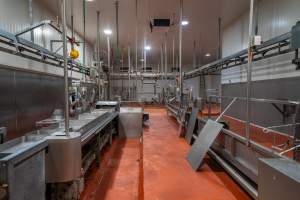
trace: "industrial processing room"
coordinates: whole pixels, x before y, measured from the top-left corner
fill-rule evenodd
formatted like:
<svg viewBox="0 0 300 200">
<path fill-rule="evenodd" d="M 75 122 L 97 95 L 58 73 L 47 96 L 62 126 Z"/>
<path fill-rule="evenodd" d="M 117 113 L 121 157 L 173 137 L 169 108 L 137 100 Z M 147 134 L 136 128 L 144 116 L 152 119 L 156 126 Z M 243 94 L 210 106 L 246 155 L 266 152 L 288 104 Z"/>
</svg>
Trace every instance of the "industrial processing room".
<svg viewBox="0 0 300 200">
<path fill-rule="evenodd" d="M 300 200 L 300 0 L 0 0 L 0 200 Z"/>
</svg>

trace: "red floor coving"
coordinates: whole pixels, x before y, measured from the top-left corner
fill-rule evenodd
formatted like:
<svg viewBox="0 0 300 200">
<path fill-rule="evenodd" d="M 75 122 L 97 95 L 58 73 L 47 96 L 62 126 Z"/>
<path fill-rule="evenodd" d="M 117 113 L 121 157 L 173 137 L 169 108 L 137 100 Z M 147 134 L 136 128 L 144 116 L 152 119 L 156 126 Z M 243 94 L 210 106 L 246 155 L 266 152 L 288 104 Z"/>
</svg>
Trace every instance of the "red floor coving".
<svg viewBox="0 0 300 200">
<path fill-rule="evenodd" d="M 214 161 L 207 157 L 203 166 L 197 173 L 193 171 L 186 160 L 186 156 L 190 146 L 186 143 L 184 139 L 178 137 L 177 132 L 178 125 L 173 119 L 168 117 L 165 109 L 159 108 L 154 109 L 150 108 L 146 108 L 146 112 L 150 112 L 150 120 L 149 127 L 144 129 L 144 135 L 142 144 L 139 139 L 115 140 L 112 147 L 107 148 L 103 156 L 103 162 L 98 170 L 94 165 L 86 176 L 86 184 L 85 189 L 81 196 L 81 200 L 144 200 L 243 200 L 251 199 Z"/>
</svg>

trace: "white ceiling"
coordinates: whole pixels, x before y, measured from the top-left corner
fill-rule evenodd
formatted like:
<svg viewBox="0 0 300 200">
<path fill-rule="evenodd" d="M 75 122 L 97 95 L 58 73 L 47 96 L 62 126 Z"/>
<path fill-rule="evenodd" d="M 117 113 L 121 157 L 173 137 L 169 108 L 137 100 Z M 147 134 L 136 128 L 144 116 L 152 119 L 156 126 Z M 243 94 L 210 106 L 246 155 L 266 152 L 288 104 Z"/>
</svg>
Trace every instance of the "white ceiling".
<svg viewBox="0 0 300 200">
<path fill-rule="evenodd" d="M 204 63 L 216 59 L 218 31 L 218 17 L 222 18 L 223 28 L 248 9 L 249 0 L 184 0 L 184 18 L 189 20 L 190 24 L 183 29 L 183 63 L 187 64 L 191 64 L 193 59 L 193 44 L 196 40 L 197 54 L 198 61 L 201 56 Z M 150 33 L 149 24 L 149 19 L 154 17 L 165 18 L 171 17 L 175 14 L 177 20 L 179 15 L 179 0 L 138 0 L 138 45 L 141 50 L 144 45 L 144 40 L 146 37 L 147 44 L 151 45 L 152 49 L 147 55 L 147 60 L 155 65 L 160 62 L 160 51 L 161 45 L 165 37 L 165 33 Z M 96 38 L 96 10 L 101 11 L 100 22 L 101 29 L 110 28 L 113 30 L 112 41 L 116 45 L 116 23 L 115 0 L 95 0 L 92 2 L 86 2 L 86 39 L 91 44 L 95 44 Z M 135 0 L 119 0 L 119 47 L 126 47 L 130 46 L 134 50 L 135 44 Z M 74 0 L 74 18 L 75 30 L 81 35 L 83 35 L 83 0 Z M 168 44 L 169 58 L 171 61 L 172 43 L 172 37 L 176 36 L 176 48 L 178 45 L 178 28 L 174 27 L 168 31 Z M 49 8 L 52 12 L 56 14 L 58 10 L 57 4 L 61 0 L 39 0 Z M 70 22 L 71 5 L 69 0 L 68 1 L 68 18 Z M 202 56 L 207 53 L 211 53 L 212 57 L 208 59 Z M 102 48 L 105 48 L 105 39 L 102 34 Z"/>
</svg>

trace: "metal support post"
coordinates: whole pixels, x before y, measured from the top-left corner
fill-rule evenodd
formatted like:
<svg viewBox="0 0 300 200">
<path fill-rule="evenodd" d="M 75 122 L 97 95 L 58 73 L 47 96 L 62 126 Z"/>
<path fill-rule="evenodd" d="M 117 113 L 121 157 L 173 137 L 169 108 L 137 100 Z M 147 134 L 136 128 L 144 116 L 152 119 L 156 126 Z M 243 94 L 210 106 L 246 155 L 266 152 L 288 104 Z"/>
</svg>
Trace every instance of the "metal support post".
<svg viewBox="0 0 300 200">
<path fill-rule="evenodd" d="M 116 36 L 117 48 L 119 48 L 119 1 L 117 1 L 119 0 L 115 1 L 116 16 Z"/>
<path fill-rule="evenodd" d="M 138 0 L 135 0 L 135 12 L 136 22 L 135 27 L 136 25 L 135 30 L 135 71 L 137 74 L 138 68 Z M 135 83 L 134 87 L 135 91 L 134 98 L 136 98 L 137 82 L 137 78 L 135 78 Z"/>
<path fill-rule="evenodd" d="M 251 87 L 252 69 L 253 53 L 252 49 L 253 31 L 253 22 L 254 4 L 254 0 L 250 0 L 250 6 L 249 25 L 249 35 L 248 54 L 248 60 L 247 73 L 246 92 L 246 133 L 247 145 L 251 144 L 250 143 L 250 137 L 251 113 Z"/>
<path fill-rule="evenodd" d="M 100 57 L 100 13 L 101 12 L 97 11 L 97 43 L 96 48 L 97 46 L 96 51 L 97 51 L 96 56 L 97 60 L 98 74 L 98 83 L 99 81 L 98 85 L 99 97 L 99 102 L 101 99 L 101 85 L 100 81 L 101 77 L 100 74 L 101 70 Z"/>
<path fill-rule="evenodd" d="M 172 63 L 173 67 L 172 65 L 173 69 L 172 72 L 175 68 L 175 36 L 173 36 L 172 45 Z"/>
<path fill-rule="evenodd" d="M 69 135 L 69 100 L 68 75 L 68 65 L 67 60 L 68 62 L 67 53 L 67 40 L 66 33 L 67 29 L 66 18 L 66 0 L 62 0 L 61 2 L 62 14 L 62 34 L 63 48 L 64 66 L 64 92 L 65 96 L 64 100 L 65 106 L 65 114 L 64 112 L 65 118 L 65 133 L 68 137 Z"/>
<path fill-rule="evenodd" d="M 222 57 L 222 38 L 221 33 L 222 35 L 221 29 L 222 31 L 221 27 L 222 29 L 222 22 L 221 18 L 218 18 L 218 59 L 221 59 Z"/>
<path fill-rule="evenodd" d="M 128 100 L 131 100 L 131 50 L 129 45 L 128 47 L 128 87 L 129 85 L 128 92 Z"/>
<path fill-rule="evenodd" d="M 30 26 L 33 26 L 33 11 L 32 0 L 29 0 L 29 12 Z M 31 29 L 30 34 L 31 42 L 34 42 L 34 31 L 32 30 Z"/>
<path fill-rule="evenodd" d="M 83 5 L 83 55 L 82 53 L 83 57 L 82 57 L 83 59 L 83 64 L 85 67 L 86 63 L 86 0 L 82 0 L 83 2 L 82 1 Z M 83 75 L 83 80 L 85 80 L 85 75 Z"/>
<path fill-rule="evenodd" d="M 165 44 L 164 48 L 165 46 L 164 51 L 165 55 L 165 59 L 164 62 L 165 60 L 165 64 L 164 68 L 166 80 L 167 80 L 168 65 L 168 61 L 167 48 L 167 33 L 165 33 Z"/>
<path fill-rule="evenodd" d="M 111 100 L 111 79 L 110 81 L 111 77 L 110 79 L 111 66 L 111 62 L 110 60 L 111 58 L 110 53 L 111 55 L 110 44 L 110 39 L 108 35 L 107 37 L 107 56 L 108 72 L 108 100 Z"/>
<path fill-rule="evenodd" d="M 181 105 L 182 107 L 183 99 L 183 80 L 182 63 L 182 28 L 183 12 L 183 0 L 180 0 L 180 13 L 179 30 L 179 64 L 180 80 L 179 78 L 180 84 L 180 99 Z"/>
</svg>

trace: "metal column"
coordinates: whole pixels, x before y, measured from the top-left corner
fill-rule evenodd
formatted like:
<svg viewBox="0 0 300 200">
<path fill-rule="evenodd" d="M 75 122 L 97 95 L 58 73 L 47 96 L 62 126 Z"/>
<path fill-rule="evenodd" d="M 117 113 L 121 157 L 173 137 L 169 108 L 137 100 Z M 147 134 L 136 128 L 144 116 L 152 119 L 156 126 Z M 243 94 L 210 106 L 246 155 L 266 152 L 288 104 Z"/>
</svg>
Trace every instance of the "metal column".
<svg viewBox="0 0 300 200">
<path fill-rule="evenodd" d="M 117 43 L 117 48 L 119 48 L 119 19 L 118 21 L 119 17 L 119 9 L 118 11 L 119 7 L 119 1 L 117 1 L 119 0 L 115 1 L 116 17 L 116 35 L 117 39 L 116 37 Z"/>
<path fill-rule="evenodd" d="M 135 70 L 137 74 L 138 68 L 138 0 L 136 0 L 135 3 L 135 9 L 136 25 L 135 30 L 136 28 L 135 37 Z M 137 86 L 137 76 L 135 79 L 135 83 L 134 87 L 135 91 L 134 98 L 136 98 Z"/>
<path fill-rule="evenodd" d="M 64 66 L 64 92 L 65 96 L 64 100 L 65 106 L 65 114 L 64 112 L 65 118 L 65 132 L 68 137 L 69 135 L 69 100 L 68 81 L 68 69 L 67 46 L 67 37 L 66 33 L 67 29 L 66 18 L 66 0 L 62 0 L 62 34 L 63 48 Z"/>
<path fill-rule="evenodd" d="M 222 46 L 221 41 L 222 43 L 221 39 L 222 35 L 221 37 L 221 24 L 222 26 L 221 22 L 222 24 L 221 18 L 218 18 L 218 59 L 221 59 L 222 57 Z"/>
<path fill-rule="evenodd" d="M 110 59 L 111 59 L 110 53 L 111 55 L 110 44 L 110 39 L 108 35 L 107 38 L 107 56 L 108 72 L 108 78 L 107 76 L 108 80 L 108 100 L 111 100 L 111 82 L 110 77 L 111 67 L 111 63 Z"/>
<path fill-rule="evenodd" d="M 193 46 L 193 69 L 197 68 L 196 67 L 197 62 L 196 61 L 196 42 L 194 39 Z"/>
<path fill-rule="evenodd" d="M 180 80 L 179 78 L 180 84 L 180 99 L 181 105 L 182 107 L 183 99 L 183 81 L 182 64 L 182 28 L 183 12 L 183 0 L 180 0 L 180 13 L 179 30 L 179 64 Z"/>
<path fill-rule="evenodd" d="M 246 134 L 247 144 L 249 145 L 250 137 L 250 133 L 251 115 L 251 100 L 250 102 L 251 94 L 251 87 L 252 69 L 252 63 L 253 55 L 252 48 L 253 30 L 253 20 L 254 4 L 254 0 L 250 0 L 250 6 L 249 25 L 249 35 L 248 54 L 248 59 L 247 72 L 246 95 Z"/>
<path fill-rule="evenodd" d="M 172 61 L 173 67 L 172 65 L 173 69 L 172 72 L 175 68 L 175 36 L 173 36 L 172 45 Z"/>
<path fill-rule="evenodd" d="M 85 67 L 86 61 L 86 0 L 83 0 L 82 4 L 83 2 L 83 64 Z M 85 79 L 85 75 L 83 75 L 83 79 Z"/>
<path fill-rule="evenodd" d="M 128 87 L 129 85 L 128 92 L 128 97 L 129 99 L 127 100 L 131 100 L 131 76 L 130 78 L 131 74 L 131 50 L 129 45 L 128 48 Z"/>
<path fill-rule="evenodd" d="M 98 81 L 99 81 L 98 85 L 99 97 L 99 102 L 101 99 L 101 85 L 100 81 L 101 77 L 100 74 L 101 70 L 100 61 L 101 63 L 100 58 L 100 13 L 101 12 L 97 11 L 97 46 L 96 44 L 97 50 L 96 49 L 97 53 L 96 56 L 97 60 L 98 74 Z"/>
<path fill-rule="evenodd" d="M 168 60 L 167 49 L 167 33 L 165 33 L 165 44 L 164 48 L 165 60 L 164 59 L 165 63 L 164 69 L 165 73 L 166 79 L 167 80 L 168 64 Z"/>
<path fill-rule="evenodd" d="M 33 26 L 33 11 L 32 0 L 29 0 L 28 4 L 29 2 L 29 12 L 30 26 Z M 32 31 L 34 30 L 30 31 L 31 42 L 34 42 L 34 31 Z"/>
</svg>

